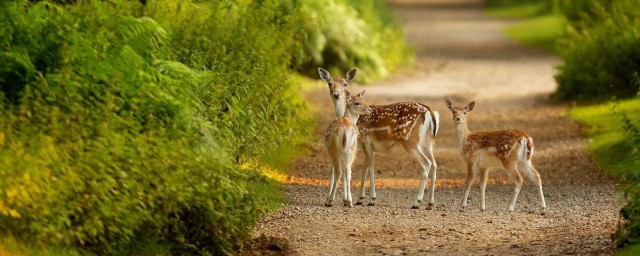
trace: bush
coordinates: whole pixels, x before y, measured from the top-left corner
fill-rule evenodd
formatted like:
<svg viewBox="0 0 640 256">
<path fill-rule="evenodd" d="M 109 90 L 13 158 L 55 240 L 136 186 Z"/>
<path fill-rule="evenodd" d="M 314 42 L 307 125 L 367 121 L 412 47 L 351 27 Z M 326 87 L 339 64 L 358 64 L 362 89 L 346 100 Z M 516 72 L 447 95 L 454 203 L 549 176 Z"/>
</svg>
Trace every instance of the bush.
<svg viewBox="0 0 640 256">
<path fill-rule="evenodd" d="M 635 169 L 625 174 L 624 179 L 629 183 L 624 186 L 625 194 L 627 198 L 627 204 L 621 210 L 621 217 L 627 222 L 616 233 L 616 242 L 619 247 L 623 247 L 636 244 L 640 244 L 640 170 Z M 640 120 L 632 119 L 626 112 L 613 110 L 618 115 L 622 118 L 622 126 L 625 133 L 625 141 L 630 151 L 628 154 L 632 156 L 632 160 L 636 165 L 640 165 Z M 634 73 L 634 84 L 640 88 L 640 80 L 638 80 L 638 73 Z M 640 90 L 638 90 L 639 95 L 640 97 Z"/>
<path fill-rule="evenodd" d="M 556 77 L 559 87 L 553 97 L 562 100 L 576 99 L 581 101 L 594 100 L 605 100 L 614 95 L 623 98 L 633 97 L 636 93 L 638 88 L 632 83 L 632 74 L 640 69 L 640 48 L 636 47 L 640 44 L 640 12 L 638 8 L 638 2 L 633 0 L 622 0 L 604 4 L 599 4 L 592 1 L 589 9 L 592 14 L 574 22 L 568 33 L 568 38 L 561 40 L 558 52 L 565 62 L 559 67 L 560 72 Z"/>
<path fill-rule="evenodd" d="M 259 217 L 264 206 L 248 193 L 247 186 L 258 175 L 241 171 L 235 163 L 260 159 L 263 154 L 292 146 L 306 130 L 305 108 L 295 92 L 288 66 L 295 64 L 290 51 L 297 46 L 294 35 L 295 20 L 281 11 L 290 5 L 288 1 L 237 3 L 233 1 L 220 1 L 199 6 L 187 1 L 160 1 L 144 6 L 138 2 L 122 1 L 81 1 L 75 4 L 61 5 L 45 2 L 31 3 L 24 1 L 0 2 L 0 111 L 0 226 L 3 232 L 40 244 L 65 245 L 80 249 L 82 253 L 117 254 L 141 240 L 169 244 L 174 252 L 182 254 L 214 254 L 231 253 L 249 234 L 251 224 Z M 176 22 L 179 12 L 189 12 L 190 24 Z"/>
<path fill-rule="evenodd" d="M 303 44 L 305 48 L 305 55 L 312 57 L 306 60 L 302 66 L 301 72 L 313 77 L 317 77 L 316 68 L 320 66 L 334 70 L 348 70 L 354 67 L 359 69 L 359 80 L 365 82 L 383 77 L 407 62 L 411 54 L 406 45 L 402 31 L 389 14 L 386 3 L 382 1 L 348 0 L 324 0 L 320 1 L 305 1 L 301 7 L 302 17 L 306 18 L 301 20 L 302 28 L 307 36 Z"/>
<path fill-rule="evenodd" d="M 379 77 L 408 59 L 403 37 L 380 3 L 353 0 L 293 1 L 238 1 L 232 0 L 210 1 L 171 0 L 141 1 L 60 0 L 42 1 L 0 1 L 0 184 L 0 232 L 43 246 L 68 246 L 78 254 L 131 254 L 148 243 L 156 243 L 176 254 L 232 254 L 250 235 L 250 227 L 272 203 L 273 195 L 264 195 L 277 187 L 262 175 L 245 167 L 267 163 L 281 166 L 306 138 L 310 122 L 306 105 L 297 91 L 299 82 L 292 70 L 304 65 L 347 67 L 357 66 L 370 77 Z M 339 22 L 329 21 L 325 14 L 331 7 L 338 11 Z M 324 38 L 327 44 L 308 46 L 316 38 Z"/>
</svg>

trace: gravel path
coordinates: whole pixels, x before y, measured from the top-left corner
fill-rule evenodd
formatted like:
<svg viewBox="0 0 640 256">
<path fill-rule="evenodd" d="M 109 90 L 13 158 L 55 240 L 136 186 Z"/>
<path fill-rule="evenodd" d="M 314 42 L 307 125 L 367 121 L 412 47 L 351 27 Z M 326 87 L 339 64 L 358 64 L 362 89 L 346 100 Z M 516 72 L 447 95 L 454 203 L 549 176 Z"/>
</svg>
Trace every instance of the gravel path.
<svg viewBox="0 0 640 256">
<path fill-rule="evenodd" d="M 283 254 L 306 255 L 422 255 L 426 254 L 449 255 L 542 255 L 577 254 L 613 255 L 611 236 L 617 225 L 618 211 L 622 204 L 615 180 L 596 167 L 587 153 L 581 127 L 566 116 L 566 108 L 549 102 L 548 96 L 554 89 L 554 67 L 559 60 L 542 51 L 518 44 L 505 37 L 501 31 L 510 21 L 489 18 L 483 14 L 481 0 L 395 0 L 392 6 L 403 20 L 408 42 L 414 46 L 418 57 L 415 67 L 392 78 L 366 87 L 368 103 L 381 104 L 402 101 L 417 101 L 428 105 L 441 113 L 441 126 L 435 149 L 435 156 L 438 163 L 438 181 L 436 191 L 436 205 L 433 210 L 410 209 L 419 184 L 419 165 L 407 156 L 376 155 L 377 205 L 372 207 L 362 206 L 347 208 L 336 206 L 329 208 L 323 206 L 328 189 L 329 163 L 321 137 L 334 115 L 326 87 L 309 92 L 307 96 L 317 108 L 319 123 L 316 129 L 317 143 L 311 145 L 308 155 L 299 158 L 294 162 L 286 190 L 291 203 L 269 216 L 256 227 L 256 234 L 284 239 L 289 247 Z M 513 214 L 506 211 L 513 186 L 504 169 L 492 169 L 487 190 L 487 212 L 480 211 L 479 186 L 475 184 L 470 193 L 470 207 L 464 212 L 458 211 L 466 169 L 456 147 L 456 135 L 450 114 L 444 103 L 445 96 L 460 104 L 476 99 L 476 107 L 469 117 L 469 128 L 473 131 L 516 128 L 527 131 L 536 141 L 536 149 L 533 161 L 541 174 L 549 213 L 543 217 L 538 214 L 538 202 L 535 187 L 525 182 Z M 353 168 L 353 193 L 358 192 L 362 154 L 359 154 Z M 356 85 L 350 86 L 352 92 L 361 89 Z"/>
</svg>

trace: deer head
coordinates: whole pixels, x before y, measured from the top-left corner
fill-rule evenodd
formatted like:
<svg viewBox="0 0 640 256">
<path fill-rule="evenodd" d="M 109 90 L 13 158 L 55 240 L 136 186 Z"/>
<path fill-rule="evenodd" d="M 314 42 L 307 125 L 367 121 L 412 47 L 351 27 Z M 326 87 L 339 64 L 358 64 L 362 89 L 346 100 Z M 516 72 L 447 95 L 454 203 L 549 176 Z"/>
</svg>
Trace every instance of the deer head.
<svg viewBox="0 0 640 256">
<path fill-rule="evenodd" d="M 371 114 L 372 110 L 366 103 L 364 99 L 364 97 L 366 90 L 363 90 L 363 91 L 359 93 L 355 96 L 348 96 L 347 99 L 347 108 L 349 115 L 354 116 L 362 115 L 367 114 Z"/>
<path fill-rule="evenodd" d="M 446 104 L 448 108 L 452 111 L 454 123 L 459 124 L 457 123 L 462 123 L 466 122 L 466 117 L 467 113 L 472 111 L 474 109 L 475 105 L 475 101 L 473 101 L 469 102 L 466 106 L 453 106 L 453 105 L 447 98 L 446 100 Z"/>
<path fill-rule="evenodd" d="M 329 93 L 333 101 L 337 117 L 342 117 L 346 109 L 346 97 L 350 96 L 346 90 L 346 87 L 355 77 L 357 69 L 353 69 L 346 73 L 345 77 L 331 77 L 328 71 L 319 67 L 318 69 L 320 77 L 323 81 L 327 82 L 329 89 Z"/>
</svg>

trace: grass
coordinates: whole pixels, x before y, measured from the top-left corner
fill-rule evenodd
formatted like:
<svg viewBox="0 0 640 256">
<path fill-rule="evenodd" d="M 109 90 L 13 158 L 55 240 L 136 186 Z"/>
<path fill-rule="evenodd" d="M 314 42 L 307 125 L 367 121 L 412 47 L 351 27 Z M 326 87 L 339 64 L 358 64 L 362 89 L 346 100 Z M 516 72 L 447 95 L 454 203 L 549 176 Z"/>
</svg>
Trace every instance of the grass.
<svg viewBox="0 0 640 256">
<path fill-rule="evenodd" d="M 634 170 L 640 169 L 640 163 L 634 160 L 636 156 L 632 154 L 631 149 L 627 142 L 620 115 L 612 113 L 613 103 L 606 103 L 592 106 L 579 106 L 572 109 L 571 114 L 575 119 L 584 124 L 588 125 L 589 149 L 595 157 L 598 164 L 605 169 L 620 177 Z M 634 99 L 621 101 L 615 108 L 616 112 L 625 113 L 636 125 L 640 120 L 640 99 Z"/>
<path fill-rule="evenodd" d="M 500 4 L 489 6 L 486 11 L 489 16 L 500 18 L 520 19 L 520 21 L 506 27 L 504 31 L 507 36 L 519 42 L 541 48 L 553 53 L 556 53 L 556 41 L 560 38 L 564 36 L 566 32 L 567 22 L 566 18 L 562 15 L 552 13 L 544 2 L 534 2 L 530 3 L 509 4 L 507 5 Z"/>
<path fill-rule="evenodd" d="M 616 255 L 621 256 L 635 256 L 640 255 L 640 244 L 636 245 L 635 245 L 627 247 L 617 252 Z"/>
<path fill-rule="evenodd" d="M 532 3 L 523 3 L 511 5 L 505 5 L 489 6 L 487 9 L 487 14 L 492 17 L 503 18 L 522 19 L 536 17 L 542 15 L 546 13 L 548 9 L 544 2 L 534 2 Z"/>
<path fill-rule="evenodd" d="M 541 48 L 553 53 L 556 53 L 556 41 L 566 34 L 566 30 L 565 30 L 567 22 L 563 15 L 549 14 L 547 15 L 541 16 L 529 19 L 516 23 L 505 28 L 505 34 L 516 41 Z"/>
<path fill-rule="evenodd" d="M 599 166 L 624 180 L 629 177 L 628 175 L 640 169 L 640 163 L 633 144 L 629 143 L 631 134 L 624 130 L 622 114 L 626 115 L 632 124 L 637 127 L 640 126 L 640 98 L 636 97 L 635 99 L 621 101 L 618 103 L 608 103 L 590 106 L 581 106 L 573 108 L 571 112 L 572 117 L 584 124 L 588 125 L 589 149 Z M 640 244 L 636 244 L 620 249 L 616 255 L 640 255 Z M 626 179 L 628 181 L 637 183 L 637 181 Z M 627 188 L 626 192 L 630 192 Z"/>
</svg>

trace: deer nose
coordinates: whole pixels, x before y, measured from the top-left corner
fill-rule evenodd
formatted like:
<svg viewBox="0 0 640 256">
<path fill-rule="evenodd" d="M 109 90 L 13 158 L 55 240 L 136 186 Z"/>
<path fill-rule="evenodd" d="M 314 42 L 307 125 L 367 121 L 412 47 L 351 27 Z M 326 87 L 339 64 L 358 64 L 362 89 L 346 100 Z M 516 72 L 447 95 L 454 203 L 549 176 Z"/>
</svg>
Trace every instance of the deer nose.
<svg viewBox="0 0 640 256">
<path fill-rule="evenodd" d="M 372 108 L 367 108 L 367 112 L 370 113 L 372 112 Z"/>
<path fill-rule="evenodd" d="M 460 116 L 456 116 L 455 119 L 457 121 L 461 121 L 461 117 Z"/>
<path fill-rule="evenodd" d="M 333 97 L 337 99 L 341 97 L 339 96 L 342 94 L 335 92 L 331 95 L 333 95 Z"/>
</svg>

